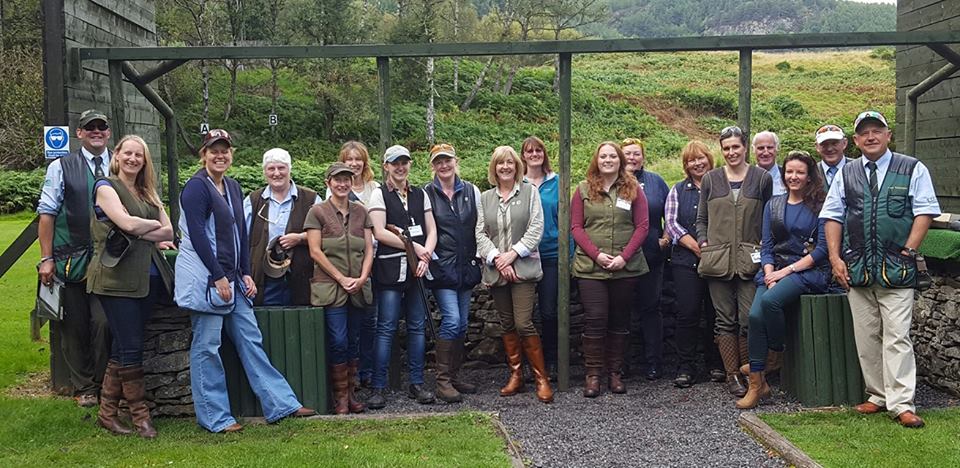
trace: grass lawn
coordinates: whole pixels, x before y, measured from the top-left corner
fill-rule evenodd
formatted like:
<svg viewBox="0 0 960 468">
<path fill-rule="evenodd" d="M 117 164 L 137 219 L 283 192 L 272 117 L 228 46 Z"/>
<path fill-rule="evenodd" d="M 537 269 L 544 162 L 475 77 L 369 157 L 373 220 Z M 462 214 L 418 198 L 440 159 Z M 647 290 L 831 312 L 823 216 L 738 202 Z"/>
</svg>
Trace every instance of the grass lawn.
<svg viewBox="0 0 960 468">
<path fill-rule="evenodd" d="M 0 466 L 231 466 L 484 466 L 510 466 L 510 460 L 488 414 L 466 413 L 422 419 L 336 421 L 322 420 L 292 420 L 273 425 L 248 426 L 243 433 L 227 436 L 210 434 L 198 427 L 192 419 L 160 418 L 156 422 L 161 437 L 152 441 L 110 435 L 93 425 L 97 409 L 80 409 L 69 399 L 56 397 L 24 399 L 5 395 L 6 389 L 31 372 L 43 371 L 48 366 L 49 352 L 47 342 L 31 342 L 29 335 L 29 315 L 35 295 L 38 248 L 36 243 L 0 281 Z M 0 216 L 0 250 L 4 249 L 34 217 L 32 213 Z"/>
<path fill-rule="evenodd" d="M 960 408 L 924 410 L 920 414 L 927 426 L 918 430 L 905 429 L 896 424 L 885 414 L 861 415 L 851 410 L 840 412 L 808 412 L 784 414 L 763 414 L 760 418 L 825 467 L 918 467 L 922 466 L 955 467 L 960 466 Z"/>
</svg>

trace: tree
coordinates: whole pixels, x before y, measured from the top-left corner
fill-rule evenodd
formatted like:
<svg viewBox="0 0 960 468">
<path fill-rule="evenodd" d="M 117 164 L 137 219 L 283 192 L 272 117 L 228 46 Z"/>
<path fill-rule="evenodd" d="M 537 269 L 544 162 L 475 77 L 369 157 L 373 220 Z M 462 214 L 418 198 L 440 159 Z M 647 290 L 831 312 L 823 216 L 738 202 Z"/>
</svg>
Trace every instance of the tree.
<svg viewBox="0 0 960 468">
<path fill-rule="evenodd" d="M 546 21 L 545 29 L 553 33 L 553 40 L 559 40 L 562 34 L 567 31 L 573 31 L 577 29 L 600 21 L 607 16 L 606 7 L 600 0 L 543 0 L 543 16 Z M 554 93 L 559 90 L 559 57 L 555 64 L 555 74 L 553 86 Z"/>
</svg>

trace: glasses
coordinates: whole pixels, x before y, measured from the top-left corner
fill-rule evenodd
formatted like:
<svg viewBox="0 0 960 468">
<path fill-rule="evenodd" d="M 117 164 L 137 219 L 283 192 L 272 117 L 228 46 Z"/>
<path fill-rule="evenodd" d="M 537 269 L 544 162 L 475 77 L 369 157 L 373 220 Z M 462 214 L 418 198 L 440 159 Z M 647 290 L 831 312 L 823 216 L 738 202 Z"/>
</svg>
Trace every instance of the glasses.
<svg viewBox="0 0 960 468">
<path fill-rule="evenodd" d="M 110 128 L 108 124 L 104 122 L 105 123 L 94 123 L 92 122 L 82 127 L 86 131 L 95 131 L 93 130 L 101 131 L 105 131 Z"/>
<path fill-rule="evenodd" d="M 272 220 L 268 219 L 263 213 L 264 209 L 270 204 L 265 202 L 258 211 L 257 216 L 261 219 L 267 222 L 272 225 L 278 223 L 280 219 L 280 214 L 278 213 L 276 218 Z"/>
<path fill-rule="evenodd" d="M 744 134 L 741 128 L 737 126 L 729 126 L 722 129 L 719 136 L 720 140 L 723 140 L 732 137 L 740 137 Z"/>
<path fill-rule="evenodd" d="M 817 131 L 817 134 L 820 134 L 828 132 L 842 132 L 842 130 L 838 127 L 834 125 L 826 125 L 822 127 Z"/>
</svg>

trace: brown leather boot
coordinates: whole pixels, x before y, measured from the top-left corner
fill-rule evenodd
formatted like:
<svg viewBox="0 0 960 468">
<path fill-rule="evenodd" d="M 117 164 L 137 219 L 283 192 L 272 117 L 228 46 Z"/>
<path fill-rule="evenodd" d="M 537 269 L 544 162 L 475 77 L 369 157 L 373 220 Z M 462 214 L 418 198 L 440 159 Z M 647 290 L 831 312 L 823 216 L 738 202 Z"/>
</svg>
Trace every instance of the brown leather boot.
<svg viewBox="0 0 960 468">
<path fill-rule="evenodd" d="M 453 388 L 450 370 L 453 358 L 452 353 L 452 346 L 453 342 L 449 340 L 437 339 L 435 344 L 436 366 L 436 396 L 441 400 L 448 403 L 462 402 L 463 398 L 456 388 Z"/>
<path fill-rule="evenodd" d="M 103 379 L 100 397 L 100 404 L 97 417 L 97 424 L 112 433 L 118 435 L 128 435 L 134 432 L 122 424 L 118 416 L 119 406 L 119 400 L 123 395 L 122 382 L 117 372 L 120 367 L 116 361 L 110 360 L 107 365 Z"/>
<path fill-rule="evenodd" d="M 348 361 L 348 389 L 347 394 L 348 406 L 350 413 L 361 413 L 365 411 L 366 407 L 360 400 L 356 398 L 355 392 L 359 384 L 358 377 L 359 359 L 353 359 Z"/>
<path fill-rule="evenodd" d="M 341 415 L 350 414 L 347 391 L 349 387 L 348 372 L 348 363 L 334 364 L 331 368 L 331 378 L 333 398 L 333 409 L 335 414 Z"/>
<path fill-rule="evenodd" d="M 764 375 L 770 375 L 779 371 L 782 366 L 783 358 L 783 351 L 778 351 L 768 350 L 767 358 L 765 362 Z M 740 373 L 744 375 L 750 375 L 750 366 L 749 362 L 740 367 Z"/>
<path fill-rule="evenodd" d="M 540 337 L 536 335 L 522 337 L 522 341 L 523 349 L 535 377 L 537 398 L 544 403 L 553 403 L 553 393 L 546 368 Z"/>
<path fill-rule="evenodd" d="M 585 380 L 583 396 L 589 398 L 593 398 L 599 396 L 601 392 L 600 387 L 600 376 L 603 370 L 604 346 L 604 336 L 592 337 L 594 336 L 583 335 L 582 340 L 582 351 L 584 356 L 585 374 Z"/>
<path fill-rule="evenodd" d="M 500 396 L 511 396 L 525 391 L 525 386 L 522 374 L 522 360 L 521 355 L 522 351 L 519 333 L 514 330 L 503 334 L 502 338 L 504 345 L 509 368 L 511 373 L 508 381 L 506 385 L 500 389 Z"/>
<path fill-rule="evenodd" d="M 134 428 L 141 437 L 146 438 L 156 438 L 157 432 L 152 423 L 150 411 L 145 399 L 145 392 L 144 373 L 142 365 L 120 367 L 117 372 L 122 382 L 122 392 L 128 406 L 131 416 Z"/>
<path fill-rule="evenodd" d="M 754 408 L 759 404 L 760 400 L 769 397 L 771 392 L 769 387 L 765 379 L 763 372 L 751 372 L 749 376 L 749 387 L 747 392 L 744 397 L 736 402 L 736 407 L 740 409 L 749 409 Z"/>
<path fill-rule="evenodd" d="M 452 341 L 452 359 L 451 366 L 449 371 L 452 385 L 456 390 L 462 394 L 473 394 L 477 393 L 477 386 L 460 380 L 459 375 L 460 370 L 464 361 L 465 349 L 463 337 Z"/>
<path fill-rule="evenodd" d="M 737 336 L 730 334 L 716 336 L 716 341 L 724 366 L 726 374 L 726 384 L 728 391 L 735 396 L 742 397 L 746 394 L 747 389 L 744 384 L 743 377 L 739 372 L 739 353 Z"/>
<path fill-rule="evenodd" d="M 608 332 L 606 340 L 606 362 L 609 373 L 609 390 L 615 394 L 622 394 L 626 393 L 626 387 L 622 380 L 622 367 L 629 337 L 629 332 Z"/>
</svg>

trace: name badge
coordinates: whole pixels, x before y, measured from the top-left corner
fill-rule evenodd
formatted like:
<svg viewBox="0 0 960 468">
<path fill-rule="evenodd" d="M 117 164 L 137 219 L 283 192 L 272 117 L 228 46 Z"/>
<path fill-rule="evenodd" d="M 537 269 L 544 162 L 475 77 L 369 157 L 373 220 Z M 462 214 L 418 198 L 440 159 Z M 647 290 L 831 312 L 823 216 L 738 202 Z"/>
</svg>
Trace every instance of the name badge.
<svg viewBox="0 0 960 468">
<path fill-rule="evenodd" d="M 751 259 L 753 263 L 760 263 L 761 261 L 761 254 L 759 251 L 755 251 L 751 253 Z"/>
<path fill-rule="evenodd" d="M 624 199 L 618 197 L 616 203 L 616 207 L 622 209 L 626 210 L 630 210 L 631 208 L 631 202 L 628 201 Z"/>
<path fill-rule="evenodd" d="M 413 224 L 415 225 L 410 225 L 408 228 L 408 232 L 411 237 L 416 237 L 423 236 L 423 230 L 421 226 L 417 225 Z"/>
</svg>

